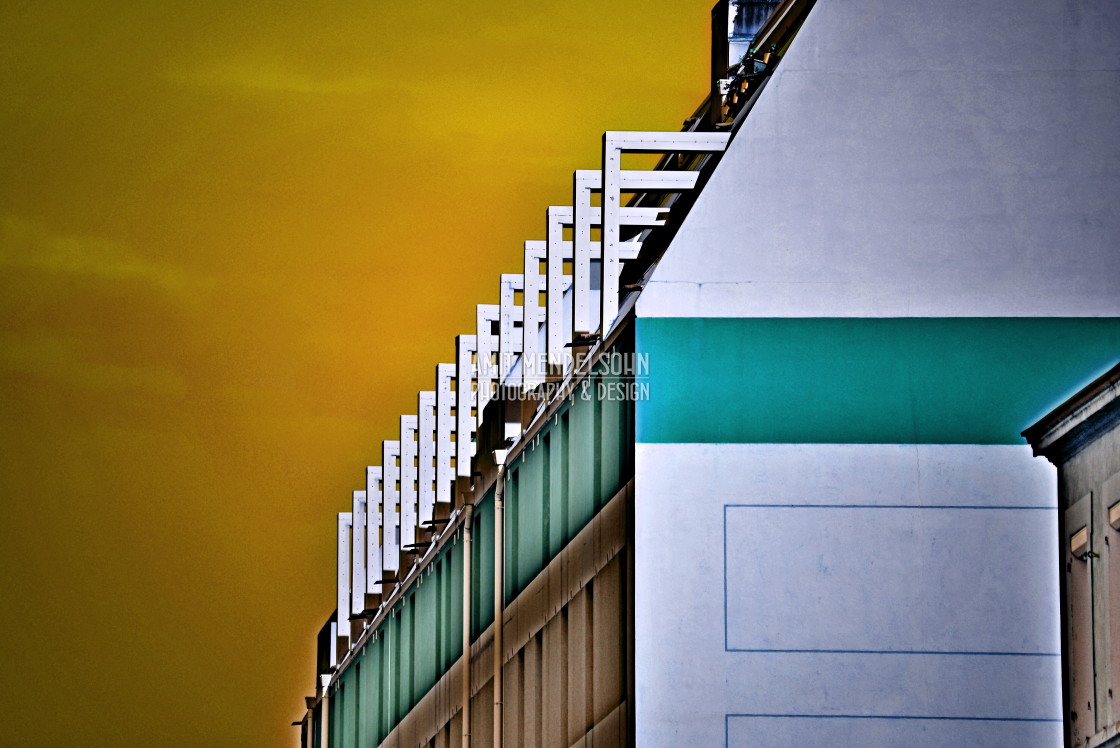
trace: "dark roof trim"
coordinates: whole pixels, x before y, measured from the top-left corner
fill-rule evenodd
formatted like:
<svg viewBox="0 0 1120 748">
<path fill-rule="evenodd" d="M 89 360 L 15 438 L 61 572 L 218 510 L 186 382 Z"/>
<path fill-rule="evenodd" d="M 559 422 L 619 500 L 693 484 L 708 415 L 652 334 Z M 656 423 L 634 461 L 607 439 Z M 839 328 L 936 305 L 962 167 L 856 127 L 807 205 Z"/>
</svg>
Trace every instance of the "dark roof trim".
<svg viewBox="0 0 1120 748">
<path fill-rule="evenodd" d="M 1056 464 L 1069 458 L 1101 434 L 1120 423 L 1120 362 L 1079 392 L 1020 434 L 1030 443 L 1036 456 L 1043 455 Z"/>
</svg>

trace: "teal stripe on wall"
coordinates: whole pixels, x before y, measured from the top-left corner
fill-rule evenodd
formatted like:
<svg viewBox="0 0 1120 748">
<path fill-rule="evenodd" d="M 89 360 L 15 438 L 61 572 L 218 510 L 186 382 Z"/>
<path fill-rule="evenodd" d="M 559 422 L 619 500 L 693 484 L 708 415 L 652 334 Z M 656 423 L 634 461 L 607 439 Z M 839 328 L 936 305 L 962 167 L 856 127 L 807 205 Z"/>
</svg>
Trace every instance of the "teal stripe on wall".
<svg viewBox="0 0 1120 748">
<path fill-rule="evenodd" d="M 646 443 L 851 443 L 1025 444 L 1019 433 L 1120 360 L 1120 318 L 798 318 L 794 319 L 638 318 L 636 349 L 649 354 L 649 400 L 637 402 L 637 440 Z"/>
</svg>

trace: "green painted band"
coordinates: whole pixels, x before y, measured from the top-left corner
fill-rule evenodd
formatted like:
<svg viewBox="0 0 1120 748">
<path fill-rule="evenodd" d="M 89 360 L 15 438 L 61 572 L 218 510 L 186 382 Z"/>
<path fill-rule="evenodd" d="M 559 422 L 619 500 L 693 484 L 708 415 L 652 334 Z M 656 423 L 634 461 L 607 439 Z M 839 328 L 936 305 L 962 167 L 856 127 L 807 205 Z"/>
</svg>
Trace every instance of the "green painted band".
<svg viewBox="0 0 1120 748">
<path fill-rule="evenodd" d="M 636 350 L 649 355 L 649 397 L 636 403 L 636 440 L 646 443 L 806 443 L 1025 444 L 1019 433 L 1120 360 L 1120 318 L 779 318 L 640 318 L 636 320 Z"/>
</svg>

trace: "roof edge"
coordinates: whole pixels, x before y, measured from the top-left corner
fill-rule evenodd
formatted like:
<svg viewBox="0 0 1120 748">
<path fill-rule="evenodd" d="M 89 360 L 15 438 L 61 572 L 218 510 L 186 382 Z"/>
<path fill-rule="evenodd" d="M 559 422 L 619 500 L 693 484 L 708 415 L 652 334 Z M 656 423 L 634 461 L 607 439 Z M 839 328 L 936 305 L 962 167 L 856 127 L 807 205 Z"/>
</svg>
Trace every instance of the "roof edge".
<svg viewBox="0 0 1120 748">
<path fill-rule="evenodd" d="M 1035 456 L 1044 456 L 1055 464 L 1067 460 L 1103 432 L 1120 422 L 1120 362 L 1031 426 L 1020 433 L 1032 447 Z"/>
</svg>

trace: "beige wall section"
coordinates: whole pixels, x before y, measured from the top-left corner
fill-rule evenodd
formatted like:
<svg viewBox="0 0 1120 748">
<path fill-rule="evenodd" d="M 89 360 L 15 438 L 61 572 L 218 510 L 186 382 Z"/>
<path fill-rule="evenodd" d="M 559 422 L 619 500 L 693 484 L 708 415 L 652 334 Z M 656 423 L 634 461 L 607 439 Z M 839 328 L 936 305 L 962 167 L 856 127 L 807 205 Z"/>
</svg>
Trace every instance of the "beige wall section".
<svg viewBox="0 0 1120 748">
<path fill-rule="evenodd" d="M 1071 740 L 1078 745 L 1087 741 L 1089 746 L 1120 745 L 1120 632 L 1120 554 L 1113 555 L 1112 547 L 1120 544 L 1120 531 L 1109 522 L 1109 508 L 1120 501 L 1120 427 L 1114 426 L 1067 460 L 1059 469 L 1059 495 L 1063 511 L 1084 496 L 1088 502 L 1083 519 L 1091 529 L 1088 548 L 1093 554 L 1079 561 L 1069 557 L 1069 536 L 1078 528 L 1067 523 L 1062 541 L 1067 600 L 1066 623 L 1068 676 L 1071 690 L 1067 708 L 1070 719 Z"/>
<path fill-rule="evenodd" d="M 632 533 L 633 481 L 629 482 L 505 609 L 503 671 L 505 686 L 504 734 L 506 748 L 620 748 L 629 745 L 632 686 Z M 385 748 L 462 748 L 460 681 L 460 659 L 381 744 Z M 471 688 L 472 748 L 491 748 L 493 741 L 493 626 L 489 627 L 471 647 Z"/>
</svg>

